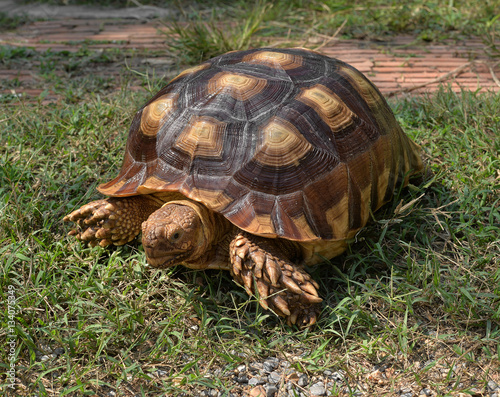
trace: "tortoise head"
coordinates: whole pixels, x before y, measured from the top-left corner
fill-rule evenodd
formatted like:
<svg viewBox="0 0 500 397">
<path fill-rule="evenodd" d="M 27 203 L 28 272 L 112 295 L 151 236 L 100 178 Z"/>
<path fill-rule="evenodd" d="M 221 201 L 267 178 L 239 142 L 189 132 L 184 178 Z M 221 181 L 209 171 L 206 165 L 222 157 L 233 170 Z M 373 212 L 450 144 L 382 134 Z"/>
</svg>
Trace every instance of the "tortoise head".
<svg viewBox="0 0 500 397">
<path fill-rule="evenodd" d="M 148 263 L 152 266 L 158 268 L 166 268 L 181 264 L 185 264 L 189 263 L 189 267 L 197 268 L 203 265 L 196 266 L 197 261 L 207 250 L 211 242 L 205 230 L 204 222 L 200 213 L 196 210 L 196 206 L 189 202 L 177 201 L 166 203 L 163 207 L 154 212 L 142 225 L 142 241 L 145 251 Z"/>
</svg>

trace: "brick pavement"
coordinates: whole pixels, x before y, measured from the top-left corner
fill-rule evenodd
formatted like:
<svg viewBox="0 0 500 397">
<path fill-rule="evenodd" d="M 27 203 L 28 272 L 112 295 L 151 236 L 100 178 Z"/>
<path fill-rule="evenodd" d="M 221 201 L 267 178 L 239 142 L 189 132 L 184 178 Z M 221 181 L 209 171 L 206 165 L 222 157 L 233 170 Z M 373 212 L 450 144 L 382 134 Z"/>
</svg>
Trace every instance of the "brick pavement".
<svg viewBox="0 0 500 397">
<path fill-rule="evenodd" d="M 398 37 L 390 42 L 373 42 L 357 40 L 333 40 L 321 47 L 320 51 L 327 55 L 339 58 L 351 64 L 367 75 L 385 95 L 395 95 L 402 91 L 425 92 L 436 90 L 440 83 L 450 84 L 453 90 L 467 89 L 484 91 L 491 90 L 496 92 L 500 91 L 500 66 L 487 56 L 484 44 L 478 39 L 471 39 L 459 43 L 437 44 L 415 44 L 412 37 Z M 154 50 L 156 54 L 163 52 L 168 57 L 167 36 L 159 31 L 162 26 L 157 20 L 133 21 L 127 19 L 73 18 L 64 18 L 30 23 L 22 26 L 13 32 L 0 32 L 0 45 L 31 47 L 39 50 L 64 51 L 76 51 L 84 45 L 90 49 L 125 49 Z M 20 84 L 14 91 L 36 96 L 42 90 L 23 88 L 24 84 L 36 78 L 36 73 L 30 68 L 11 70 L 0 63 L 0 80 L 11 80 L 17 78 Z M 109 66 L 109 73 L 119 73 L 120 69 Z"/>
</svg>

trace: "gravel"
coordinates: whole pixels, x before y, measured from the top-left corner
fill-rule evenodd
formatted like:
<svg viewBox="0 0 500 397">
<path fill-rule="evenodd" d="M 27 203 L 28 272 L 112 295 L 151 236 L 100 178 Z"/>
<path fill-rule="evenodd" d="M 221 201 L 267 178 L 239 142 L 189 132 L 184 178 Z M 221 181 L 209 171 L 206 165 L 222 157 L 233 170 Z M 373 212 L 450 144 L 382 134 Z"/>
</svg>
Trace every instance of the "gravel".
<svg viewBox="0 0 500 397">
<path fill-rule="evenodd" d="M 319 382 L 312 385 L 309 390 L 310 390 L 311 395 L 316 396 L 322 396 L 326 394 L 326 389 L 323 383 L 324 382 Z"/>
<path fill-rule="evenodd" d="M 308 373 L 302 372 L 291 364 L 287 360 L 276 357 L 269 357 L 256 361 L 250 361 L 239 365 L 232 369 L 227 368 L 217 373 L 212 373 L 210 377 L 222 380 L 226 388 L 231 390 L 231 396 L 236 397 L 244 396 L 249 397 L 321 397 L 330 395 L 334 392 L 340 395 L 349 395 L 357 397 L 363 397 L 371 395 L 361 383 L 351 383 L 345 371 L 337 368 L 332 368 L 317 372 Z M 417 389 L 409 387 L 403 387 L 394 394 L 400 397 L 436 397 L 436 391 L 426 387 Z M 495 381 L 490 381 L 486 386 L 487 392 L 484 397 L 500 397 L 500 387 Z M 226 395 L 223 390 L 209 390 L 204 391 L 200 390 L 198 395 L 206 395 L 220 397 Z M 383 367 L 375 367 L 371 373 L 385 372 L 387 368 Z"/>
<path fill-rule="evenodd" d="M 265 383 L 267 382 L 263 379 L 258 377 L 254 377 L 249 380 L 248 384 L 252 386 L 259 385 L 267 384 Z"/>
<path fill-rule="evenodd" d="M 306 374 L 301 374 L 297 383 L 300 387 L 304 387 L 307 386 L 308 382 L 308 376 Z"/>
<path fill-rule="evenodd" d="M 269 383 L 273 383 L 275 384 L 280 382 L 282 377 L 280 373 L 276 371 L 274 371 L 270 373 L 268 377 L 268 381 Z"/>
<path fill-rule="evenodd" d="M 205 375 L 207 378 L 221 380 L 225 388 L 220 390 L 213 388 L 201 387 L 193 396 L 220 397 L 225 396 L 238 397 L 316 397 L 329 396 L 334 392 L 340 395 L 349 395 L 357 397 L 363 397 L 371 395 L 360 383 L 350 383 L 346 372 L 340 369 L 327 369 L 320 372 L 305 373 L 300 371 L 286 360 L 275 357 L 268 357 L 260 360 L 246 362 L 233 367 L 229 366 L 213 369 L 210 373 Z M 53 348 L 42 344 L 36 354 L 37 361 L 47 362 L 53 360 L 66 353 L 64 349 L 59 347 Z M 426 387 L 418 389 L 403 387 L 396 392 L 398 397 L 436 397 L 436 391 Z M 491 379 L 483 388 L 484 393 L 480 392 L 481 387 L 478 383 L 477 395 L 488 397 L 500 397 L 500 385 Z M 375 380 L 385 380 L 381 375 L 386 371 L 386 367 L 374 367 L 369 375 Z M 159 378 L 169 377 L 170 372 L 159 368 L 151 374 Z M 192 359 L 186 355 L 183 360 Z M 228 395 L 227 389 L 232 390 Z"/>
<path fill-rule="evenodd" d="M 491 392 L 500 391 L 500 387 L 497 383 L 493 381 L 489 381 L 487 385 L 487 388 L 489 392 Z"/>
<path fill-rule="evenodd" d="M 287 397 L 310 397 L 315 396 L 319 397 L 328 395 L 330 389 L 342 387 L 347 390 L 347 386 L 344 381 L 345 375 L 343 371 L 324 370 L 322 374 L 314 376 L 299 371 L 292 367 L 288 361 L 280 359 L 276 357 L 268 357 L 262 360 L 239 365 L 233 370 L 232 381 L 242 387 L 241 389 L 234 388 L 235 395 L 276 397 L 280 396 Z M 225 374 L 220 374 L 223 379 Z"/>
<path fill-rule="evenodd" d="M 264 361 L 263 366 L 264 371 L 269 373 L 271 372 L 278 367 L 279 363 L 279 360 L 276 358 L 271 358 Z"/>
<path fill-rule="evenodd" d="M 268 397 L 272 397 L 277 393 L 278 389 L 275 385 L 269 385 L 265 387 L 266 392 L 266 396 Z"/>
</svg>

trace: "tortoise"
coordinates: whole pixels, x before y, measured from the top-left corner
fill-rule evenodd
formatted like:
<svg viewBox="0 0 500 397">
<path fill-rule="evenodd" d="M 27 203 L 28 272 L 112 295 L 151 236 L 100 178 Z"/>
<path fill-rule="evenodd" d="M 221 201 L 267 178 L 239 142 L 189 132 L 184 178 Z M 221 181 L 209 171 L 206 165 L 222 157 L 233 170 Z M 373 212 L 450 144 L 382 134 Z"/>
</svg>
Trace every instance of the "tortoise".
<svg viewBox="0 0 500 397">
<path fill-rule="evenodd" d="M 343 62 L 303 48 L 280 49 L 260 48 L 223 54 L 184 71 L 174 78 L 138 111 L 131 124 L 122 167 L 116 178 L 98 187 L 99 192 L 109 197 L 84 205 L 63 218 L 77 224 L 70 234 L 91 245 L 123 245 L 142 233 L 142 241 L 148 264 L 156 268 L 166 268 L 180 264 L 193 269 L 228 269 L 235 281 L 257 298 L 262 307 L 285 317 L 288 323 L 307 327 L 315 323 L 321 307 L 317 284 L 306 271 L 306 267 L 341 254 L 358 231 L 369 221 L 370 215 L 391 199 L 396 187 L 408 185 L 410 178 L 423 170 L 419 146 L 405 135 L 381 93 L 362 73 Z"/>
</svg>

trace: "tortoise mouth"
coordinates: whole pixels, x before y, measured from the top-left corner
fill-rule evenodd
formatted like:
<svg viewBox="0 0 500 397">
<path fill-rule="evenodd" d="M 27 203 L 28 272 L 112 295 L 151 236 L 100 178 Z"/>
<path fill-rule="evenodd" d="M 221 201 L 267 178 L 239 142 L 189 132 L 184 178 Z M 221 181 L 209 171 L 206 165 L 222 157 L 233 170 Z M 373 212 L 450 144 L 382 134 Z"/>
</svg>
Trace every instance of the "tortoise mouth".
<svg viewBox="0 0 500 397">
<path fill-rule="evenodd" d="M 172 254 L 173 253 L 151 255 L 146 252 L 147 261 L 149 265 L 155 268 L 163 269 L 173 267 L 182 263 L 184 259 L 185 259 L 189 256 L 188 253 L 184 253 Z"/>
</svg>

